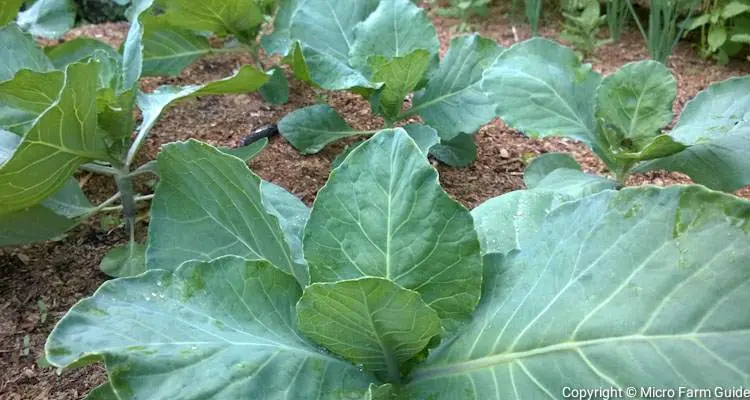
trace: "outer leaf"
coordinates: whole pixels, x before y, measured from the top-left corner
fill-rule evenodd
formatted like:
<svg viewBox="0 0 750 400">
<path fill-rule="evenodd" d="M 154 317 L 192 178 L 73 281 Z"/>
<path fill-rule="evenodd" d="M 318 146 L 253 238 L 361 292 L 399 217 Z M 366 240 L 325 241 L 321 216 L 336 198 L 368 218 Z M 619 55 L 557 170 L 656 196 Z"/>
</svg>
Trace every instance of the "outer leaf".
<svg viewBox="0 0 750 400">
<path fill-rule="evenodd" d="M 77 38 L 51 47 L 47 47 L 43 50 L 52 63 L 55 69 L 63 69 L 68 65 L 83 60 L 92 56 L 98 51 L 102 51 L 108 55 L 113 59 L 118 60 L 121 58 L 115 49 L 101 41 L 89 38 Z"/>
<path fill-rule="evenodd" d="M 143 21 L 145 26 L 143 36 L 143 76 L 177 76 L 186 67 L 204 55 L 210 54 L 213 49 L 206 38 L 189 30 L 173 26 L 166 23 L 165 18 L 151 17 Z"/>
<path fill-rule="evenodd" d="M 731 1 L 722 8 L 722 19 L 728 19 L 738 15 L 746 12 L 750 10 L 750 5 L 744 3 L 739 1 Z"/>
<path fill-rule="evenodd" d="M 530 136 L 567 136 L 584 142 L 593 148 L 596 153 L 606 161 L 608 157 L 607 149 L 599 145 L 600 140 L 596 135 L 596 125 L 594 114 L 595 94 L 601 79 L 600 75 L 590 70 L 590 66 L 581 66 L 574 51 L 547 39 L 535 38 L 517 44 L 501 54 L 493 66 L 485 71 L 482 87 L 497 106 L 497 114 L 506 123 Z"/>
<path fill-rule="evenodd" d="M 390 59 L 380 56 L 371 56 L 369 64 L 373 71 L 372 80 L 376 82 L 382 82 L 384 86 L 379 94 L 379 107 L 385 116 L 391 118 L 399 114 L 403 108 L 404 98 L 418 85 L 428 68 L 430 55 L 426 50 L 418 49 L 407 55 Z"/>
<path fill-rule="evenodd" d="M 354 34 L 356 38 L 352 43 L 348 53 L 351 63 L 355 68 L 362 69 L 368 64 L 368 58 L 375 55 L 391 58 L 403 57 L 418 49 L 426 49 L 430 57 L 437 57 L 440 46 L 436 31 L 423 9 L 417 6 L 408 0 L 380 0 L 376 9 L 366 19 L 356 26 Z"/>
<path fill-rule="evenodd" d="M 61 71 L 47 72 L 36 72 L 28 70 L 20 70 L 11 80 L 0 83 L 0 126 L 19 135 L 24 135 L 34 124 L 39 116 L 55 102 L 64 83 L 65 73 Z"/>
<path fill-rule="evenodd" d="M 503 49 L 493 40 L 483 38 L 477 35 L 454 37 L 442 63 L 428 83 L 424 91 L 414 96 L 412 112 L 418 112 L 425 122 L 437 130 L 442 139 L 449 140 L 461 133 L 473 133 L 495 117 L 496 103 L 483 92 L 480 86 L 484 70 L 490 66 Z"/>
<path fill-rule="evenodd" d="M 122 277 L 128 277 L 138 275 L 146 271 L 146 246 L 137 243 L 118 246 L 112 249 L 105 255 L 100 264 L 101 271 L 111 277 L 117 278 Z"/>
<path fill-rule="evenodd" d="M 540 181 L 535 188 L 553 191 L 574 198 L 580 198 L 600 192 L 604 190 L 616 189 L 620 186 L 618 182 L 599 176 L 585 173 L 577 169 L 560 168 L 551 172 Z"/>
<path fill-rule="evenodd" d="M 4 81 L 12 79 L 17 72 L 22 69 L 28 69 L 39 72 L 45 72 L 53 70 L 53 65 L 43 52 L 36 44 L 33 39 L 24 33 L 14 23 L 6 26 L 0 27 L 0 53 L 4 56 L 0 60 L 0 81 Z"/>
<path fill-rule="evenodd" d="M 51 39 L 56 39 L 73 27 L 75 20 L 75 12 L 72 0 L 36 0 L 28 9 L 18 14 L 17 23 L 24 30 L 35 36 L 40 36 Z"/>
<path fill-rule="evenodd" d="M 248 162 L 254 158 L 266 147 L 268 143 L 268 139 L 264 137 L 246 146 L 242 146 L 235 148 L 218 148 L 223 152 L 234 156 L 241 159 L 246 162 Z"/>
<path fill-rule="evenodd" d="M 55 102 L 40 115 L 31 129 L 27 132 L 9 160 L 0 165 L 0 214 L 20 210 L 38 203 L 60 189 L 80 165 L 91 160 L 110 160 L 104 140 L 96 130 L 96 80 L 90 78 L 97 75 L 98 63 L 91 62 L 84 64 L 74 64 L 66 68 L 64 86 Z"/>
<path fill-rule="evenodd" d="M 91 297 L 75 305 L 55 328 L 46 345 L 47 359 L 56 366 L 86 363 L 104 359 L 113 389 L 121 398 L 190 399 L 284 398 L 290 393 L 301 399 L 364 397 L 372 380 L 352 365 L 320 351 L 296 332 L 294 307 L 302 292 L 294 279 L 264 261 L 247 261 L 232 257 L 207 263 L 189 262 L 173 273 L 162 270 L 153 270 L 134 278 L 123 278 L 107 282 Z"/>
<path fill-rule="evenodd" d="M 244 41 L 255 39 L 256 34 L 263 20 L 263 14 L 258 1 L 254 0 L 206 0 L 198 2 L 187 0 L 165 0 L 167 18 L 171 23 L 184 28 L 195 31 L 211 32 L 221 35 L 231 34 L 237 36 Z"/>
<path fill-rule="evenodd" d="M 742 386 L 750 373 L 750 362 L 742 352 L 750 345 L 750 317 L 737 309 L 750 301 L 750 270 L 746 261 L 750 255 L 750 203 L 695 186 L 676 186 L 666 189 L 647 187 L 605 192 L 560 207 L 550 213 L 535 240 L 515 256 L 485 258 L 485 284 L 481 302 L 472 322 L 452 341 L 433 351 L 426 363 L 416 368 L 404 395 L 409 398 L 439 397 L 471 399 L 514 398 L 517 393 L 529 398 L 559 398 L 572 379 L 581 387 L 679 387 L 704 388 Z"/>
<path fill-rule="evenodd" d="M 404 126 L 403 128 L 417 145 L 418 147 L 426 156 L 431 148 L 439 143 L 439 138 L 436 130 L 429 126 L 421 124 L 414 123 Z"/>
<path fill-rule="evenodd" d="M 284 71 L 281 67 L 274 67 L 270 70 L 271 76 L 268 82 L 258 90 L 265 100 L 272 104 L 280 105 L 288 103 L 289 86 L 287 78 Z"/>
<path fill-rule="evenodd" d="M 305 335 L 335 353 L 387 380 L 401 382 L 400 366 L 424 349 L 432 337 L 437 336 L 441 330 L 440 321 L 437 312 L 424 303 L 417 292 L 404 289 L 389 280 L 381 278 L 361 278 L 331 283 L 316 283 L 306 288 L 297 306 L 300 329 Z"/>
<path fill-rule="evenodd" d="M 676 96 L 676 81 L 664 64 L 651 59 L 627 64 L 614 73 L 604 78 L 597 92 L 597 117 L 613 127 L 618 134 L 615 142 L 610 138 L 610 146 L 639 149 L 648 144 L 673 118 L 672 109 L 672 104 Z M 629 140 L 634 142 L 632 146 L 623 145 L 622 140 Z"/>
<path fill-rule="evenodd" d="M 475 306 L 481 281 L 479 245 L 469 212 L 443 192 L 438 184 L 437 175 L 416 145 L 402 129 L 382 131 L 353 151 L 332 173 L 328 182 L 317 195 L 310 218 L 305 228 L 304 245 L 312 282 L 328 282 L 369 276 L 386 278 L 404 287 L 421 293 L 425 302 L 437 311 L 443 319 L 459 320 L 468 316 Z"/>
<path fill-rule="evenodd" d="M 292 49 L 292 41 L 290 38 L 290 30 L 292 22 L 299 7 L 305 1 L 295 0 L 278 0 L 278 11 L 274 19 L 273 32 L 261 38 L 261 43 L 267 54 L 278 54 L 282 56 L 287 56 Z"/>
<path fill-rule="evenodd" d="M 473 136 L 469 134 L 460 134 L 450 140 L 442 142 L 433 146 L 430 150 L 430 154 L 442 162 L 453 167 L 464 167 L 473 162 L 476 158 L 476 145 Z"/>
<path fill-rule="evenodd" d="M 7 0 L 0 3 L 0 26 L 3 26 L 13 21 L 18 13 L 22 4 L 24 3 L 24 0 Z"/>
<path fill-rule="evenodd" d="M 534 158 L 524 169 L 524 182 L 529 189 L 533 189 L 551 172 L 559 168 L 565 168 L 569 169 L 580 170 L 581 167 L 569 153 L 546 153 Z"/>
<path fill-rule="evenodd" d="M 691 147 L 672 156 L 648 163 L 637 169 L 642 170 L 664 169 L 686 173 L 696 182 L 719 190 L 732 191 L 750 184 L 750 159 L 746 156 L 750 150 L 750 87 L 750 77 L 728 79 L 713 85 L 701 92 L 684 107 L 679 121 L 669 135 L 676 141 Z"/>
<path fill-rule="evenodd" d="M 303 231 L 310 214 L 310 209 L 298 198 L 284 189 L 272 183 L 265 181 L 261 181 L 261 192 L 264 205 L 268 213 L 275 216 L 278 220 L 289 248 L 294 258 L 294 262 L 301 265 L 306 265 L 303 252 Z"/>
<path fill-rule="evenodd" d="M 357 131 L 350 127 L 334 109 L 327 105 L 316 105 L 299 109 L 286 115 L 278 124 L 279 131 L 293 146 L 303 154 L 313 154 L 318 152 L 329 143 L 346 137 L 370 133 Z"/>
<path fill-rule="evenodd" d="M 488 200 L 471 211 L 481 245 L 483 254 L 496 253 L 504 254 L 512 251 L 526 248 L 535 237 L 543 223 L 547 214 L 565 201 L 570 200 L 566 195 L 546 190 L 522 190 L 510 192 Z"/>
<path fill-rule="evenodd" d="M 328 90 L 368 90 L 378 87 L 370 83 L 361 72 L 349 66 L 346 62 L 341 60 L 333 53 L 324 53 L 315 49 L 297 43 L 294 48 L 291 58 L 295 76 L 299 79 L 309 82 L 315 85 Z"/>
<path fill-rule="evenodd" d="M 261 193 L 261 179 L 249 171 L 245 162 L 235 157 L 227 155 L 207 145 L 194 141 L 165 145 L 157 158 L 160 180 L 152 206 L 147 255 L 147 268 L 175 268 L 187 260 L 209 260 L 226 255 L 233 255 L 254 259 L 266 259 L 282 270 L 292 274 L 303 284 L 308 282 L 306 265 L 295 262 L 295 254 L 290 248 L 277 216 L 278 212 L 268 212 L 264 203 L 270 199 Z"/>
</svg>

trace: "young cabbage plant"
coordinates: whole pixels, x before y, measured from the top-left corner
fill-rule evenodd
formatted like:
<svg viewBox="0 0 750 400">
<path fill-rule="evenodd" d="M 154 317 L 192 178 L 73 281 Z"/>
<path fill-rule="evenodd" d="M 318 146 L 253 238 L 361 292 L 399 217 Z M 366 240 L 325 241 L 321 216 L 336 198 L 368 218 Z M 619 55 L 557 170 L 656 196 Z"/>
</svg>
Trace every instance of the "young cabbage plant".
<svg viewBox="0 0 750 400">
<path fill-rule="evenodd" d="M 311 0 L 306 1 L 288 0 L 283 2 L 275 23 L 275 32 L 262 40 L 268 53 L 281 53 L 292 66 L 296 77 L 325 90 L 346 90 L 363 96 L 371 102 L 373 112 L 384 118 L 384 129 L 418 115 L 424 123 L 407 127 L 407 131 L 429 132 L 439 138 L 439 143 L 430 148 L 430 153 L 442 161 L 455 166 L 466 165 L 475 159 L 476 151 L 472 136 L 481 126 L 494 118 L 494 106 L 479 87 L 483 72 L 502 50 L 494 41 L 475 35 L 457 37 L 452 41 L 443 61 L 439 61 L 439 43 L 436 32 L 423 10 L 408 0 L 361 0 L 343 1 Z M 279 131 L 294 147 L 304 154 L 316 153 L 329 143 L 352 135 L 371 135 L 377 131 L 358 131 L 349 126 L 334 109 L 326 105 L 317 105 L 298 110 L 287 115 L 279 123 Z M 411 107 L 404 111 L 404 99 L 412 94 Z"/>
<path fill-rule="evenodd" d="M 485 72 L 482 86 L 497 106 L 497 114 L 509 125 L 531 136 L 567 136 L 587 144 L 601 158 L 620 184 L 624 184 L 632 172 L 659 169 L 683 172 L 696 182 L 717 190 L 732 191 L 750 184 L 750 95 L 750 76 L 733 78 L 713 84 L 686 104 L 674 128 L 667 133 L 664 129 L 673 119 L 672 108 L 676 93 L 676 82 L 669 70 L 660 63 L 653 61 L 634 62 L 603 78 L 588 65 L 579 63 L 573 51 L 547 39 L 532 39 L 513 46 L 499 56 L 493 66 Z"/>
<path fill-rule="evenodd" d="M 750 344 L 750 315 L 742 310 L 750 298 L 750 202 L 699 186 L 643 187 L 604 191 L 578 200 L 559 199 L 543 204 L 550 192 L 520 191 L 492 199 L 471 213 L 440 188 L 437 175 L 420 148 L 402 128 L 382 131 L 352 151 L 332 173 L 310 210 L 291 194 L 256 177 L 242 160 L 195 141 L 165 145 L 157 161 L 161 178 L 153 204 L 146 273 L 105 282 L 95 294 L 74 306 L 52 332 L 45 346 L 48 361 L 61 369 L 103 361 L 109 380 L 94 393 L 120 399 L 204 398 L 223 399 L 292 398 L 299 399 L 490 399 L 563 397 L 564 387 L 728 387 L 744 385 L 750 372 L 750 363 L 743 355 Z M 523 229 L 530 220 L 537 228 Z"/>
<path fill-rule="evenodd" d="M 250 55 L 256 68 L 264 71 L 266 67 L 259 57 L 259 47 L 258 37 L 264 25 L 273 15 L 276 9 L 276 0 L 205 0 L 201 1 L 177 0 L 159 0 L 140 18 L 144 28 L 143 41 L 143 76 L 177 76 L 185 68 L 201 57 L 210 54 L 233 52 L 246 53 Z M 272 78 L 260 89 L 261 95 L 268 101 L 275 104 L 285 104 L 288 99 L 288 81 L 281 67 L 276 66 L 269 69 Z M 214 47 L 209 40 L 209 33 L 216 36 L 223 41 L 222 47 Z"/>
<path fill-rule="evenodd" d="M 0 183 L 0 246 L 16 245 L 58 237 L 91 215 L 101 212 L 121 210 L 131 239 L 127 247 L 114 249 L 101 264 L 106 273 L 116 276 L 144 270 L 143 253 L 145 248 L 134 241 L 137 202 L 148 200 L 153 196 L 135 194 L 132 183 L 134 176 L 151 171 L 150 164 L 137 166 L 135 162 L 138 151 L 165 108 L 181 100 L 208 94 L 242 93 L 256 90 L 269 80 L 268 74 L 245 65 L 233 77 L 205 84 L 182 87 L 164 86 L 151 93 L 138 92 L 138 80 L 141 74 L 141 28 L 137 18 L 132 25 L 121 55 L 103 43 L 88 39 L 78 39 L 44 52 L 14 24 L 0 28 L 0 40 L 4 45 L 0 60 Z M 73 177 L 79 170 L 111 175 L 119 191 L 97 206 L 90 204 Z M 136 130 L 134 111 L 137 106 L 144 118 Z M 259 150 L 266 142 L 259 142 L 250 148 L 240 150 L 246 154 Z"/>
</svg>

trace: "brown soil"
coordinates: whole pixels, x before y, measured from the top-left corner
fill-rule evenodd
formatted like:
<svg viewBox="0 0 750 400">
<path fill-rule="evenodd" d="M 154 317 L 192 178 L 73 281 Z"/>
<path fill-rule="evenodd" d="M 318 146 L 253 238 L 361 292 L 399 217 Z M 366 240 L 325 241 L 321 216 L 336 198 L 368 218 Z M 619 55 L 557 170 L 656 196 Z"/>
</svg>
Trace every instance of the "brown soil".
<svg viewBox="0 0 750 400">
<path fill-rule="evenodd" d="M 106 278 L 98 269 L 99 261 L 109 249 L 125 241 L 123 229 L 105 230 L 94 220 L 75 229 L 63 240 L 0 250 L 0 399 L 78 399 L 104 380 L 103 369 L 98 365 L 65 372 L 58 376 L 54 369 L 38 367 L 37 360 L 42 356 L 44 341 L 56 322 L 72 304 L 93 292 Z M 283 106 L 274 106 L 263 102 L 259 95 L 209 96 L 179 104 L 168 111 L 155 128 L 144 149 L 143 161 L 154 158 L 162 144 L 192 138 L 218 145 L 230 146 L 238 144 L 247 133 L 257 126 L 276 122 L 288 112 L 317 102 L 315 91 L 297 81 L 291 81 L 290 103 Z M 477 161 L 467 168 L 457 170 L 438 164 L 442 185 L 453 197 L 470 207 L 503 193 L 522 188 L 523 159 L 529 155 L 557 151 L 572 153 L 587 171 L 601 172 L 603 167 L 585 146 L 566 139 L 529 139 L 495 121 L 482 129 L 476 136 L 478 150 Z M 330 170 L 330 163 L 353 139 L 331 145 L 315 156 L 300 156 L 282 137 L 274 137 L 266 148 L 250 165 L 261 176 L 290 190 L 309 204 L 325 181 Z M 674 111 L 679 112 L 686 101 L 713 82 L 750 73 L 748 62 L 734 62 L 722 67 L 698 58 L 689 43 L 680 43 L 668 64 L 678 80 L 679 92 Z M 160 85 L 199 83 L 228 76 L 240 65 L 250 62 L 245 56 L 225 54 L 201 60 L 184 71 L 179 77 L 148 79 L 143 82 L 144 90 L 150 90 Z M 602 46 L 590 57 L 596 70 L 609 73 L 625 63 L 646 58 L 642 39 L 636 31 L 626 32 L 620 43 Z M 383 121 L 371 116 L 367 102 L 355 96 L 342 93 L 327 93 L 327 100 L 353 127 L 364 130 L 378 128 Z M 476 25 L 477 31 L 507 46 L 531 36 L 524 25 L 517 26 L 515 37 L 505 11 L 495 7 L 492 15 Z M 128 28 L 121 23 L 79 27 L 65 37 L 91 36 L 119 46 Z M 653 183 L 659 185 L 688 182 L 689 178 L 678 174 L 650 173 L 632 177 L 630 184 Z M 94 201 L 101 201 L 115 190 L 106 178 L 94 177 L 85 186 Z M 446 18 L 434 17 L 444 50 L 451 39 L 450 27 L 456 22 Z M 541 35 L 553 38 L 557 36 L 557 21 L 544 21 Z M 140 240 L 144 240 L 145 224 L 139 227 Z M 750 198 L 750 187 L 737 193 Z M 28 337 L 28 346 L 24 345 L 24 337 Z"/>
</svg>

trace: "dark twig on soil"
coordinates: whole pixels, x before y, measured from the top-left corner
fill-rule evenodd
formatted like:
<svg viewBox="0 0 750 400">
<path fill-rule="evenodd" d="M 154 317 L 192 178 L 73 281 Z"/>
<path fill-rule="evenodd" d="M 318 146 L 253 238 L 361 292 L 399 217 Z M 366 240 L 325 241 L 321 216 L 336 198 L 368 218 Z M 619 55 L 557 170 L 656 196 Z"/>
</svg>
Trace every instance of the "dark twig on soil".
<svg viewBox="0 0 750 400">
<path fill-rule="evenodd" d="M 247 146 L 263 138 L 270 138 L 275 135 L 279 134 L 278 128 L 276 124 L 267 124 L 269 125 L 264 125 L 254 129 L 254 130 L 243 139 L 241 146 Z"/>
</svg>

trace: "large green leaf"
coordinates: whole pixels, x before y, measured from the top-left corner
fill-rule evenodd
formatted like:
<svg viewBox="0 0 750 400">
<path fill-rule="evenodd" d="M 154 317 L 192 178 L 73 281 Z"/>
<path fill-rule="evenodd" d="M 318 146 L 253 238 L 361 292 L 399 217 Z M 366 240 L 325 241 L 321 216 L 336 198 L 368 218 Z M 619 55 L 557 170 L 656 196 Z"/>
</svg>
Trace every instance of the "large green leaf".
<svg viewBox="0 0 750 400">
<path fill-rule="evenodd" d="M 155 17 L 151 16 L 143 20 L 144 28 L 143 39 L 143 76 L 177 76 L 186 67 L 204 55 L 210 54 L 213 50 L 208 39 L 189 30 L 169 25 L 165 20 L 165 15 Z"/>
<path fill-rule="evenodd" d="M 533 189 L 551 172 L 559 168 L 578 169 L 580 171 L 581 167 L 577 162 L 569 153 L 546 153 L 534 158 L 524 169 L 524 182 L 529 189 Z"/>
<path fill-rule="evenodd" d="M 200 1 L 184 0 L 164 0 L 168 20 L 176 26 L 199 32 L 210 32 L 220 35 L 234 35 L 244 41 L 254 40 L 263 20 L 263 14 L 259 2 L 255 0 L 204 0 Z"/>
<path fill-rule="evenodd" d="M 627 64 L 603 79 L 596 95 L 597 105 L 596 116 L 616 134 L 609 138 L 609 145 L 616 149 L 638 150 L 650 143 L 673 118 L 672 105 L 677 93 L 676 81 L 664 64 L 651 59 Z"/>
<path fill-rule="evenodd" d="M 575 198 L 583 197 L 603 191 L 617 188 L 621 185 L 616 181 L 592 174 L 585 173 L 579 169 L 563 168 L 559 168 L 552 171 L 541 180 L 534 188 L 547 190 L 559 193 Z"/>
<path fill-rule="evenodd" d="M 485 71 L 482 87 L 497 106 L 497 114 L 506 123 L 530 136 L 566 136 L 582 141 L 592 147 L 597 154 L 607 161 L 608 154 L 597 135 L 596 123 L 594 115 L 597 88 L 602 76 L 590 70 L 590 66 L 580 64 L 575 53 L 570 49 L 547 39 L 535 38 L 530 40 L 516 44 L 500 55 L 494 65 Z"/>
<path fill-rule="evenodd" d="M 309 338 L 324 346 L 329 350 L 372 372 L 385 381 L 400 382 L 401 378 L 399 367 L 424 349 L 428 342 L 442 330 L 437 312 L 424 303 L 417 292 L 404 289 L 387 279 L 379 278 L 361 278 L 330 283 L 316 283 L 306 288 L 297 306 L 300 330 Z"/>
<path fill-rule="evenodd" d="M 61 71 L 45 72 L 38 72 L 27 70 L 21 70 L 10 80 L 0 83 L 0 127 L 23 136 L 34 124 L 39 116 L 55 102 L 64 83 L 65 73 Z"/>
<path fill-rule="evenodd" d="M 42 72 L 51 71 L 54 67 L 42 50 L 38 47 L 33 39 L 23 32 L 14 23 L 0 28 L 0 54 L 2 54 L 2 59 L 0 59 L 0 82 L 12 79 L 17 72 L 22 69 L 29 69 L 33 71 Z"/>
<path fill-rule="evenodd" d="M 392 58 L 386 58 L 382 56 L 374 56 L 370 58 L 370 66 L 373 72 L 372 77 L 373 82 L 382 82 L 383 86 L 379 94 L 379 108 L 386 117 L 392 118 L 399 114 L 403 107 L 405 97 L 418 85 L 428 68 L 430 54 L 422 49 L 418 49 L 406 55 Z"/>
<path fill-rule="evenodd" d="M 334 109 L 327 105 L 316 105 L 299 109 L 286 115 L 278 124 L 280 133 L 298 150 L 303 154 L 312 154 L 318 152 L 329 143 L 347 137 L 370 133 L 358 131 L 350 127 Z"/>
<path fill-rule="evenodd" d="M 708 388 L 746 385 L 750 371 L 750 360 L 745 355 L 750 342 L 750 315 L 741 310 L 750 300 L 750 270 L 746 261 L 750 258 L 750 203 L 696 186 L 676 186 L 666 189 L 645 187 L 605 192 L 560 207 L 550 213 L 536 238 L 514 255 L 485 257 L 485 282 L 481 302 L 471 322 L 455 339 L 432 351 L 428 360 L 413 371 L 404 396 L 417 399 L 434 398 L 489 399 L 493 398 L 562 398 L 564 387 L 596 388 L 611 387 Z"/>
<path fill-rule="evenodd" d="M 437 130 L 442 139 L 449 140 L 461 133 L 473 133 L 495 117 L 496 103 L 483 92 L 480 86 L 484 70 L 492 64 L 502 49 L 494 40 L 486 39 L 475 34 L 467 36 L 460 36 L 453 39 L 445 57 L 423 91 L 415 95 L 410 113 L 418 112 L 425 122 Z"/>
<path fill-rule="evenodd" d="M 453 167 L 464 167 L 473 162 L 476 158 L 476 144 L 473 135 L 469 134 L 460 134 L 449 140 L 444 140 L 430 148 L 430 154 L 442 162 Z"/>
<path fill-rule="evenodd" d="M 298 41 L 294 46 L 290 59 L 294 70 L 295 76 L 299 79 L 328 90 L 350 90 L 354 91 L 361 90 L 367 91 L 378 87 L 376 85 L 371 84 L 367 78 L 359 71 L 353 68 L 345 62 L 336 57 L 335 53 L 325 53 L 301 44 Z"/>
<path fill-rule="evenodd" d="M 351 43 L 349 55 L 351 65 L 361 70 L 367 66 L 369 57 L 376 56 L 382 56 L 387 59 L 405 56 L 418 49 L 426 49 L 430 57 L 437 57 L 440 46 L 436 31 L 423 9 L 417 6 L 409 0 L 380 0 L 376 9 L 366 19 L 356 26 L 354 32 L 355 40 Z"/>
<path fill-rule="evenodd" d="M 301 295 L 301 290 L 293 278 L 264 261 L 248 261 L 226 256 L 210 263 L 188 262 L 173 272 L 153 270 L 137 277 L 116 279 L 105 283 L 95 294 L 74 306 L 55 328 L 45 346 L 47 359 L 55 366 L 79 365 L 103 360 L 107 368 L 112 388 L 120 398 L 191 399 L 286 398 L 290 395 L 300 399 L 329 399 L 364 398 L 373 379 L 362 373 L 353 365 L 321 351 L 301 336 L 296 329 L 295 305 Z"/>
<path fill-rule="evenodd" d="M 19 11 L 21 6 L 24 2 L 24 0 L 4 0 L 0 5 L 0 26 L 6 25 L 13 21 L 16 17 Z"/>
<path fill-rule="evenodd" d="M 426 155 L 428 155 L 431 148 L 440 142 L 437 131 L 430 126 L 416 123 L 413 123 L 403 126 L 403 128 L 415 142 L 420 150 Z"/>
<path fill-rule="evenodd" d="M 701 92 L 684 107 L 679 121 L 670 134 L 671 138 L 680 143 L 691 147 L 672 156 L 647 163 L 637 170 L 664 169 L 686 173 L 696 182 L 718 190 L 732 191 L 750 184 L 750 145 L 750 77 L 739 77 L 713 84 L 707 89 Z"/>
<path fill-rule="evenodd" d="M 56 39 L 73 27 L 75 20 L 75 12 L 74 5 L 72 0 L 36 0 L 28 9 L 18 14 L 17 23 L 24 30 L 35 36 L 39 36 L 51 39 Z"/>
<path fill-rule="evenodd" d="M 450 198 L 439 186 L 436 172 L 430 165 L 423 153 L 405 131 L 398 129 L 382 131 L 350 153 L 341 165 L 332 172 L 329 180 L 317 195 L 310 218 L 305 226 L 304 247 L 312 282 L 328 282 L 369 276 L 389 279 L 405 288 L 421 293 L 425 301 L 445 319 L 457 320 L 466 318 L 476 305 L 481 281 L 481 262 L 479 245 L 469 211 Z M 449 327 L 453 321 L 446 321 Z"/>
<path fill-rule="evenodd" d="M 114 59 L 119 59 L 120 57 L 116 50 L 109 45 L 96 39 L 80 37 L 54 46 L 47 47 L 43 50 L 56 69 L 63 69 L 68 65 L 88 58 L 98 51 L 103 51 Z"/>
<path fill-rule="evenodd" d="M 543 223 L 546 216 L 550 211 L 569 199 L 564 195 L 550 191 L 542 190 L 522 190 L 510 192 L 488 200 L 471 211 L 477 233 L 480 241 L 483 254 L 496 253 L 504 254 L 514 250 L 525 248 L 538 232 Z"/>
<path fill-rule="evenodd" d="M 23 137 L 21 142 L 7 161 L 0 166 L 0 214 L 19 210 L 37 204 L 60 189 L 77 168 L 82 164 L 93 160 L 110 160 L 104 139 L 97 129 L 96 108 L 96 98 L 98 63 L 91 62 L 83 64 L 72 64 L 65 70 L 64 85 L 57 98 L 37 119 L 32 127 Z"/>
<path fill-rule="evenodd" d="M 254 259 L 267 259 L 279 268 L 293 275 L 304 285 L 308 281 L 306 265 L 298 262 L 299 252 L 292 251 L 277 216 L 281 214 L 280 207 L 289 207 L 288 202 L 274 205 L 273 211 L 268 211 L 265 203 L 279 198 L 278 194 L 263 195 L 261 180 L 248 169 L 245 162 L 200 142 L 190 141 L 165 145 L 157 158 L 160 180 L 152 205 L 147 256 L 147 268 L 174 269 L 186 260 L 210 260 L 227 254 Z M 295 230 L 288 226 L 287 231 Z"/>
</svg>

